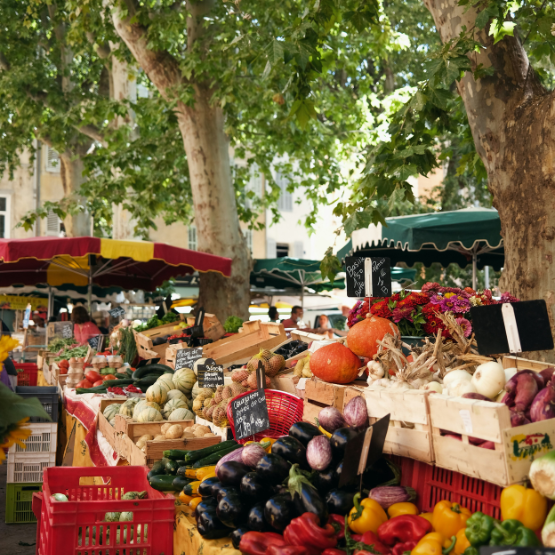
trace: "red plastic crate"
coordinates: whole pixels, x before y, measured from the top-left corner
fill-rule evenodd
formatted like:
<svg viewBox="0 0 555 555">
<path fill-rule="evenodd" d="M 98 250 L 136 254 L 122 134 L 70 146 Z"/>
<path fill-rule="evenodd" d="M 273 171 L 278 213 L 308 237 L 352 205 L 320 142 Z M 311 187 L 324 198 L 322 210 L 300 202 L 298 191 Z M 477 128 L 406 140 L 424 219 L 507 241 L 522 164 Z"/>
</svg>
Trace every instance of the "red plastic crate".
<svg viewBox="0 0 555 555">
<path fill-rule="evenodd" d="M 291 394 L 282 391 L 265 389 L 265 394 L 270 424 L 270 428 L 253 436 L 247 437 L 241 440 L 237 440 L 239 444 L 244 444 L 252 438 L 256 441 L 260 441 L 263 437 L 278 438 L 287 434 L 291 426 L 297 422 L 302 421 L 304 406 L 303 399 Z M 229 423 L 233 433 L 233 437 L 236 439 L 235 429 L 231 403 L 229 403 L 226 410 Z M 233 399 L 240 398 L 250 393 L 250 391 L 239 395 Z"/>
<path fill-rule="evenodd" d="M 174 508 L 175 498 L 152 489 L 147 482 L 148 467 L 138 466 L 117 467 L 78 467 L 48 468 L 44 471 L 42 503 L 37 499 L 33 505 L 33 511 L 37 512 L 41 503 L 38 527 L 37 555 L 117 555 L 173 555 Z M 106 512 L 133 512 L 133 522 L 104 522 Z M 121 500 L 121 496 L 128 491 L 141 491 L 147 490 L 147 498 L 136 500 Z M 98 481 L 105 485 L 80 485 L 80 477 L 99 477 Z M 51 495 L 55 493 L 62 493 L 68 496 L 69 502 L 52 501 Z"/>
<path fill-rule="evenodd" d="M 18 372 L 17 381 L 17 386 L 37 386 L 38 370 L 38 366 L 34 363 L 14 363 L 15 368 Z"/>
<path fill-rule="evenodd" d="M 479 479 L 469 477 L 460 473 L 444 469 L 404 457 L 389 457 L 401 467 L 402 474 L 401 485 L 410 486 L 418 492 L 418 505 L 423 512 L 431 512 L 436 503 L 444 499 L 457 503 L 473 512 L 480 511 L 496 518 L 500 518 L 500 499 L 502 488 Z"/>
</svg>

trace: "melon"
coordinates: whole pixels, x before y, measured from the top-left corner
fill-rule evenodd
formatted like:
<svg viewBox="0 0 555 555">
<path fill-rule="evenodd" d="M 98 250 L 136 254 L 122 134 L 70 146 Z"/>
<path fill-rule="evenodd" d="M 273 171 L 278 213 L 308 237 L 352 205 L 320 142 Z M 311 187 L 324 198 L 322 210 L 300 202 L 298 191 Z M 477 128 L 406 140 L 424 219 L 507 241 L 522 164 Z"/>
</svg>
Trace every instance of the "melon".
<svg viewBox="0 0 555 555">
<path fill-rule="evenodd" d="M 351 327 L 347 335 L 347 343 L 350 350 L 358 356 L 372 358 L 378 351 L 379 346 L 377 342 L 383 340 L 384 336 L 388 333 L 392 335 L 395 333 L 400 334 L 397 326 L 389 320 L 381 317 L 373 316 L 361 321 Z"/>
<path fill-rule="evenodd" d="M 190 410 L 183 408 L 178 408 L 173 411 L 169 416 L 168 420 L 170 421 L 195 420 L 195 416 Z"/>
<path fill-rule="evenodd" d="M 155 409 L 161 412 L 161 408 L 157 403 L 153 402 L 146 401 L 145 399 L 141 399 L 135 406 L 133 410 L 133 418 L 137 418 L 141 411 L 145 408 L 150 407 Z"/>
<path fill-rule="evenodd" d="M 134 398 L 126 401 L 121 405 L 119 413 L 125 416 L 129 417 L 133 417 L 134 408 L 138 404 L 139 400 L 139 398 Z"/>
<path fill-rule="evenodd" d="M 161 413 L 155 409 L 151 407 L 147 407 L 141 411 L 138 417 L 137 422 L 147 422 L 162 421 L 163 418 Z"/>
<path fill-rule="evenodd" d="M 168 401 L 171 400 L 176 399 L 180 399 L 185 402 L 187 402 L 187 400 L 186 396 L 182 392 L 177 389 L 173 389 L 169 391 L 168 390 L 167 397 Z"/>
<path fill-rule="evenodd" d="M 184 401 L 180 399 L 174 399 L 167 402 L 163 409 L 162 413 L 165 418 L 168 418 L 171 413 L 175 410 L 181 408 L 188 409 L 188 404 Z"/>
<path fill-rule="evenodd" d="M 193 400 L 196 398 L 200 391 L 200 389 L 198 385 L 198 380 L 194 385 L 191 391 L 191 395 Z"/>
<path fill-rule="evenodd" d="M 167 396 L 167 391 L 163 385 L 158 383 L 155 383 L 147 389 L 146 393 L 146 397 L 147 401 L 154 402 L 160 405 L 166 402 Z"/>
<path fill-rule="evenodd" d="M 171 382 L 171 386 L 167 381 L 161 380 L 160 378 L 154 383 L 158 385 L 166 391 L 166 393 L 170 391 L 171 389 L 175 389 L 174 388 L 173 382 Z"/>
<path fill-rule="evenodd" d="M 109 421 L 110 421 L 115 418 L 115 415 L 119 413 L 119 412 L 122 405 L 115 403 L 109 405 L 104 409 L 103 414 L 105 418 Z"/>
<path fill-rule="evenodd" d="M 192 369 L 187 368 L 183 368 L 175 372 L 173 376 L 173 383 L 175 388 L 185 393 L 190 392 L 195 384 L 196 380 L 195 374 Z"/>
<path fill-rule="evenodd" d="M 157 382 L 163 382 L 167 383 L 170 388 L 170 389 L 174 389 L 173 378 L 173 373 L 165 373 L 158 377 Z"/>
<path fill-rule="evenodd" d="M 315 376 L 326 382 L 340 384 L 350 383 L 357 377 L 358 371 L 362 364 L 360 360 L 351 350 L 340 343 L 332 343 L 316 350 L 310 357 L 310 369 Z"/>
</svg>

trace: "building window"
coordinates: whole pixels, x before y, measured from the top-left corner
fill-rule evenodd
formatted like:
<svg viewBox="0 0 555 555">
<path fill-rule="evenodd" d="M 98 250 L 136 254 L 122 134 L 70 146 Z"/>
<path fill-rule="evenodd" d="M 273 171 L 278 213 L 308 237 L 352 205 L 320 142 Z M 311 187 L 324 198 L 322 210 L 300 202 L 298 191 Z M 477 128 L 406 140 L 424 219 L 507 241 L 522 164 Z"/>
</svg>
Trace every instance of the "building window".
<svg viewBox="0 0 555 555">
<path fill-rule="evenodd" d="M 46 172 L 59 173 L 60 171 L 60 159 L 58 153 L 54 149 L 47 145 L 46 150 Z"/>
<path fill-rule="evenodd" d="M 50 209 L 47 216 L 46 227 L 46 236 L 54 236 L 58 237 L 61 233 L 61 226 L 62 222 L 58 215 L 54 213 L 52 209 Z"/>
<path fill-rule="evenodd" d="M 244 234 L 249 251 L 252 255 L 253 249 L 253 234 L 252 229 L 243 229 L 243 234 Z"/>
<path fill-rule="evenodd" d="M 196 226 L 193 225 L 188 228 L 188 249 L 193 250 L 197 250 L 198 243 L 197 242 L 197 231 Z"/>
<path fill-rule="evenodd" d="M 280 196 L 278 200 L 278 210 L 285 212 L 292 212 L 293 208 L 293 194 L 287 191 L 288 180 L 279 172 L 276 172 L 276 178 L 275 180 L 281 191 Z"/>
<path fill-rule="evenodd" d="M 10 221 L 9 212 L 10 198 L 6 196 L 0 196 L 0 238 L 4 239 L 10 237 Z"/>
<path fill-rule="evenodd" d="M 282 244 L 278 243 L 276 246 L 276 257 L 279 258 L 285 257 L 289 256 L 289 245 L 287 244 Z"/>
</svg>

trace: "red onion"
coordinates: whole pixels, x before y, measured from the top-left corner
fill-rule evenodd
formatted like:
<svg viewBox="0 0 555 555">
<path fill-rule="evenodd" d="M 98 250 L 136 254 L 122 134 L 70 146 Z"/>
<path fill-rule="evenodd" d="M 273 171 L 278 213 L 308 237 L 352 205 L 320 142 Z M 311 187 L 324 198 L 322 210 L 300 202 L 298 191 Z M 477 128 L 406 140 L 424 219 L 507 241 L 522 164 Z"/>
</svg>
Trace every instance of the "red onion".
<svg viewBox="0 0 555 555">
<path fill-rule="evenodd" d="M 552 378 L 553 374 L 555 371 L 555 367 L 549 367 L 547 368 L 538 373 L 543 377 L 546 385 Z"/>
<path fill-rule="evenodd" d="M 479 447 L 492 450 L 495 450 L 495 444 L 491 441 L 487 441 L 485 442 L 479 446 Z"/>
<path fill-rule="evenodd" d="M 221 458 L 216 465 L 215 472 L 219 479 L 218 472 L 221 466 L 224 462 L 233 461 L 242 462 L 242 452 L 245 447 L 243 447 L 236 449 L 230 453 L 229 453 Z"/>
<path fill-rule="evenodd" d="M 540 375 L 534 376 L 535 372 L 528 370 L 523 370 L 514 375 L 505 385 L 505 389 L 508 394 L 504 396 L 503 401 L 507 406 L 512 407 L 514 406 L 517 411 L 523 411 L 531 404 L 539 390 L 539 382 L 543 383 L 543 379 Z"/>
<path fill-rule="evenodd" d="M 530 422 L 525 413 L 521 411 L 518 411 L 513 408 L 510 410 L 511 422 L 511 426 L 514 427 L 529 424 Z"/>
<path fill-rule="evenodd" d="M 468 392 L 470 393 L 463 393 L 462 398 L 472 399 L 477 400 L 491 401 L 491 399 L 485 396 L 478 393 L 472 393 Z"/>
<path fill-rule="evenodd" d="M 362 396 L 358 396 L 351 399 L 344 408 L 343 412 L 345 420 L 351 427 L 362 427 L 367 426 L 369 421 L 368 416 L 368 411 L 366 402 Z"/>
<path fill-rule="evenodd" d="M 252 443 L 247 445 L 242 449 L 241 458 L 241 462 L 250 467 L 254 468 L 258 462 L 266 453 L 263 447 L 258 443 Z"/>
<path fill-rule="evenodd" d="M 306 451 L 306 455 L 307 461 L 311 468 L 318 471 L 323 471 L 328 467 L 332 459 L 332 452 L 329 440 L 326 436 L 321 435 L 315 437 L 309 441 Z"/>
<path fill-rule="evenodd" d="M 530 409 L 530 415 L 532 422 L 535 422 L 555 418 L 555 388 L 550 384 L 546 388 L 542 390 L 535 396 Z"/>
<path fill-rule="evenodd" d="M 329 406 L 322 409 L 319 414 L 318 417 L 319 424 L 328 432 L 333 433 L 334 431 L 347 425 L 343 416 L 339 410 L 334 407 Z"/>
</svg>

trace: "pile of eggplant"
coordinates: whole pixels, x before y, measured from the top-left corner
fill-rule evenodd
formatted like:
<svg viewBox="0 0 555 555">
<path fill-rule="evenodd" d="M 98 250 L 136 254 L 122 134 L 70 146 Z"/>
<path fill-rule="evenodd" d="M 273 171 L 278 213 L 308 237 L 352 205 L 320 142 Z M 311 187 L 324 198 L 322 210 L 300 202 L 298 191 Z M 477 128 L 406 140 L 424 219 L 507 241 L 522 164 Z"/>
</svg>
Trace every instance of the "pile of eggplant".
<svg viewBox="0 0 555 555">
<path fill-rule="evenodd" d="M 198 531 L 204 538 L 215 539 L 230 535 L 234 546 L 238 547 L 242 535 L 248 531 L 264 531 L 282 532 L 292 519 L 310 511 L 318 516 L 322 526 L 327 520 L 328 514 L 346 515 L 353 506 L 353 498 L 358 489 L 358 482 L 351 487 L 339 488 L 339 481 L 343 466 L 346 443 L 361 432 L 355 428 L 346 426 L 335 430 L 329 438 L 320 428 L 309 423 L 299 422 L 291 427 L 287 436 L 282 436 L 271 445 L 271 452 L 267 452 L 261 444 L 249 443 L 222 458 L 216 468 L 216 477 L 204 479 L 197 492 L 203 497 L 195 510 Z M 382 458 L 362 476 L 363 489 L 368 491 L 376 486 L 395 485 L 400 483 L 400 470 L 387 460 Z"/>
</svg>

